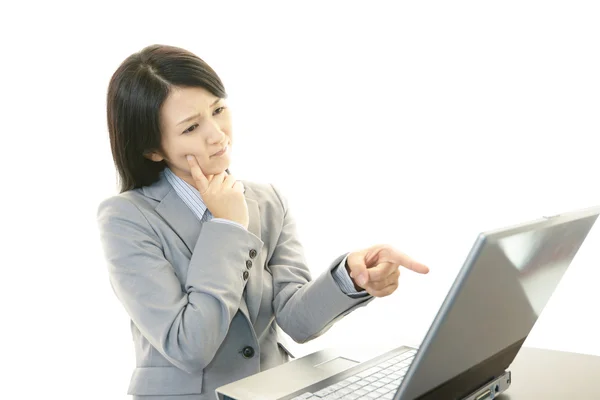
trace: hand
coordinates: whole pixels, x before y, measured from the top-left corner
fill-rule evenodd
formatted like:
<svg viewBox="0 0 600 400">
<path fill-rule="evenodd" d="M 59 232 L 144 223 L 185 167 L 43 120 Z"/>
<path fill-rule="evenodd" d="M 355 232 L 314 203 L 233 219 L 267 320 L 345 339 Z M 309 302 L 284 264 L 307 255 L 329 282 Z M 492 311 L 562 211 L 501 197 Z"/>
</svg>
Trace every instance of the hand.
<svg viewBox="0 0 600 400">
<path fill-rule="evenodd" d="M 374 297 L 384 297 L 393 293 L 398 288 L 398 281 L 400 274 L 399 265 L 418 273 L 425 274 L 429 272 L 429 268 L 395 249 L 389 245 L 376 245 L 367 249 L 348 254 L 346 267 L 354 283 L 357 291 L 365 290 Z"/>
<path fill-rule="evenodd" d="M 201 169 L 195 156 L 188 155 L 187 158 L 191 173 L 197 188 L 205 204 L 215 218 L 222 218 L 239 223 L 247 229 L 249 224 L 249 216 L 248 209 L 243 190 L 243 184 L 235 179 L 232 175 L 228 175 L 224 170 L 221 174 L 205 176 Z"/>
</svg>

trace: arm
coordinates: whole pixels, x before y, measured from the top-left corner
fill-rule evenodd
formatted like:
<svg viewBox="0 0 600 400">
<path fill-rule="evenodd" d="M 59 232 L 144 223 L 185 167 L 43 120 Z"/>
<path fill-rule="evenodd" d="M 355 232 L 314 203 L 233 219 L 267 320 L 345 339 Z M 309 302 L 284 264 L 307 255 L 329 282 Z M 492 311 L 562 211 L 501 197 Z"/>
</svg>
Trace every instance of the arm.
<svg viewBox="0 0 600 400">
<path fill-rule="evenodd" d="M 246 282 L 243 278 L 246 256 L 251 248 L 260 251 L 264 242 L 246 230 L 230 224 L 206 222 L 203 226 L 191 257 L 187 279 L 184 283 L 184 291 L 172 265 L 165 259 L 158 236 L 142 213 L 133 203 L 121 197 L 114 197 L 103 202 L 98 209 L 98 220 L 105 257 L 108 263 L 109 277 L 113 290 L 132 320 L 155 349 L 175 366 L 190 373 L 202 370 L 211 361 L 227 333 L 230 323 L 238 309 Z"/>
<path fill-rule="evenodd" d="M 282 206 L 283 222 L 282 229 L 272 256 L 269 261 L 269 266 L 273 275 L 274 289 L 274 299 L 273 304 L 277 323 L 285 333 L 298 343 L 303 343 L 313 339 L 325 333 L 336 321 L 357 308 L 365 305 L 374 299 L 371 295 L 353 299 L 342 291 L 332 276 L 333 269 L 339 266 L 345 255 L 338 257 L 323 274 L 312 280 L 309 270 L 305 262 L 303 248 L 297 237 L 295 220 L 288 207 L 286 198 L 282 197 L 277 189 L 273 188 Z"/>
</svg>

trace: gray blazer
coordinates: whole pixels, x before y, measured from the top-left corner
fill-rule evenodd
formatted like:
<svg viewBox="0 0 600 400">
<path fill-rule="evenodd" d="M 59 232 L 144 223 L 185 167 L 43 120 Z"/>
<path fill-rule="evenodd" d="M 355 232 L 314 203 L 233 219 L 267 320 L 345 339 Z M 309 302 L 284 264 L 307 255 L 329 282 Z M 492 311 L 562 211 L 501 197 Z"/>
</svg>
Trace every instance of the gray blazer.
<svg viewBox="0 0 600 400">
<path fill-rule="evenodd" d="M 168 399 L 172 398 L 177 399 L 212 399 L 217 387 L 281 364 L 288 361 L 288 355 L 278 343 L 276 325 L 299 344 L 323 335 L 335 322 L 355 309 L 372 301 L 373 297 L 352 298 L 343 293 L 332 277 L 331 271 L 341 262 L 345 254 L 332 261 L 328 270 L 313 280 L 305 261 L 303 248 L 296 235 L 296 224 L 285 199 L 274 186 L 243 181 L 249 213 L 249 227 L 247 231 L 236 226 L 215 221 L 200 223 L 164 177 L 152 185 L 109 197 L 100 204 L 97 217 L 103 249 L 113 290 L 129 315 L 136 356 L 136 366 L 127 392 L 137 398 Z"/>
</svg>

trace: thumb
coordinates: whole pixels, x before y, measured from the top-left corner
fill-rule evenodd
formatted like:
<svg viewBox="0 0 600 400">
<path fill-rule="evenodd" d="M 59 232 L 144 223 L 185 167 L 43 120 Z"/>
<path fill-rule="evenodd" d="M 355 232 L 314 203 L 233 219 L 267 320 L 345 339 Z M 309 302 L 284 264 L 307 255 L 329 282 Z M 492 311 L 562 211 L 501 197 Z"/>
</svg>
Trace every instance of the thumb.
<svg viewBox="0 0 600 400">
<path fill-rule="evenodd" d="M 352 258 L 350 254 L 347 259 L 348 266 L 350 271 L 350 275 L 360 286 L 364 288 L 364 286 L 368 283 L 368 279 L 369 275 L 368 274 L 367 267 L 363 259 L 358 255 L 357 257 L 353 257 Z"/>
</svg>

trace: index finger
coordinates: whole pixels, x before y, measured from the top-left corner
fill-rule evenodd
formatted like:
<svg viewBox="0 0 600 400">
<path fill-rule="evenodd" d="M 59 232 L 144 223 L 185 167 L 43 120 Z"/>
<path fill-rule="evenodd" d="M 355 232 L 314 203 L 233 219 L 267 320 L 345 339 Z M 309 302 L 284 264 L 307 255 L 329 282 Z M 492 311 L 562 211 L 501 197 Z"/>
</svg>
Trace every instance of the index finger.
<svg viewBox="0 0 600 400">
<path fill-rule="evenodd" d="M 429 272 L 429 268 L 423 264 L 411 258 L 405 254 L 394 249 L 390 249 L 389 257 L 385 257 L 380 261 L 387 261 L 394 262 L 399 265 L 403 267 L 418 273 L 425 274 Z"/>
<path fill-rule="evenodd" d="M 193 179 L 197 183 L 198 189 L 201 194 L 206 192 L 209 186 L 209 182 L 207 178 L 201 170 L 199 165 L 195 156 L 191 155 L 186 156 L 188 162 Z"/>
</svg>

